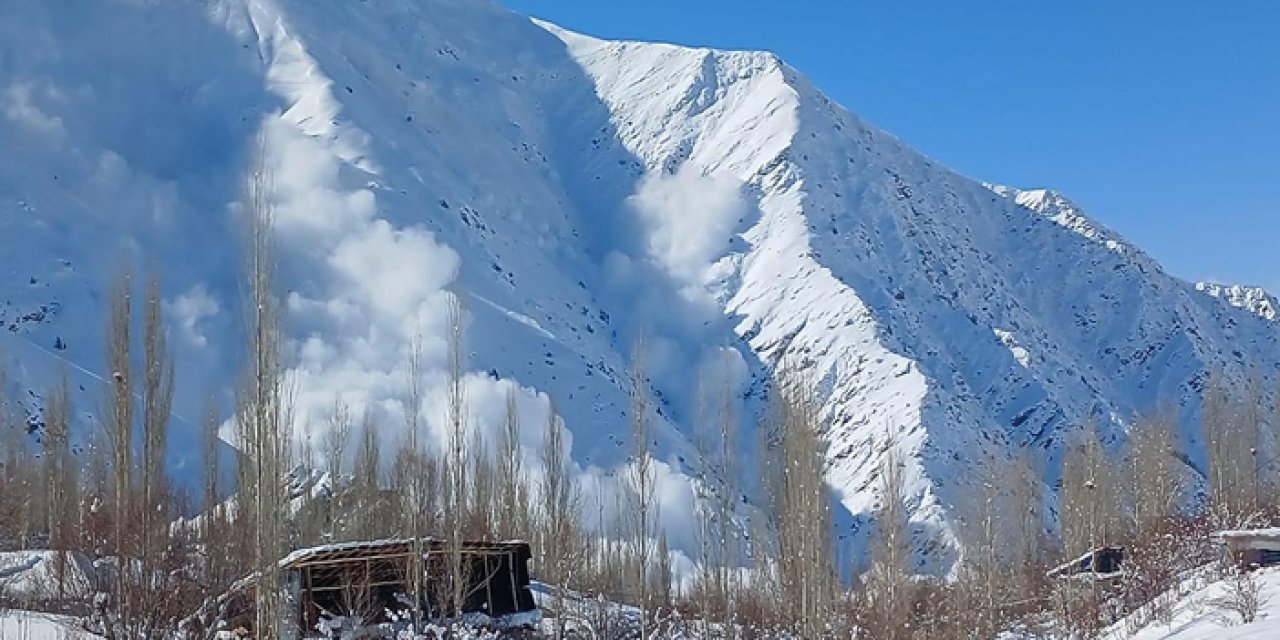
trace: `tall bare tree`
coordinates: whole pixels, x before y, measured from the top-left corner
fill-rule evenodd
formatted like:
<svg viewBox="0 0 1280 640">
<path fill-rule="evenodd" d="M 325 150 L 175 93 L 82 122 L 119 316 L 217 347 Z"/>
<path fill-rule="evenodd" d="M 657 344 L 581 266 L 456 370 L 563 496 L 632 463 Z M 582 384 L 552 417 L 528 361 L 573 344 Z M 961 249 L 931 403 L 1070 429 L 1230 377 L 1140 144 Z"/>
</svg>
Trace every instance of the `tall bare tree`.
<svg viewBox="0 0 1280 640">
<path fill-rule="evenodd" d="M 737 635 L 736 607 L 738 595 L 738 568 L 741 562 L 740 536 L 734 519 L 741 492 L 737 459 L 737 437 L 738 421 L 731 377 L 730 354 L 725 352 L 717 378 L 718 384 L 716 401 L 719 444 L 718 469 L 719 480 L 716 498 L 716 564 L 718 568 L 715 583 L 723 603 L 727 634 L 731 640 Z"/>
<path fill-rule="evenodd" d="M 123 270 L 117 277 L 110 296 L 106 335 L 108 396 L 105 409 L 105 423 L 114 453 L 114 498 L 115 514 L 114 551 L 118 563 L 125 567 L 126 559 L 132 557 L 130 524 L 133 520 L 133 479 L 134 390 L 131 365 L 132 325 L 132 276 L 128 270 Z M 115 614 L 119 623 L 127 628 L 131 623 L 134 604 L 130 600 L 127 571 L 116 571 Z"/>
<path fill-rule="evenodd" d="M 410 589 L 412 598 L 411 617 L 412 631 L 417 633 L 422 623 L 423 582 L 425 570 L 423 565 L 422 524 L 419 507 L 422 503 L 425 492 L 430 491 L 430 487 L 424 486 L 427 476 L 423 467 L 423 455 L 419 443 L 419 425 L 422 406 L 422 377 L 421 365 L 423 350 L 423 339 L 421 333 L 415 332 L 410 340 L 406 370 L 406 385 L 403 403 L 406 433 L 404 458 L 406 481 L 401 486 L 407 501 L 408 531 L 412 541 L 412 553 L 409 565 Z"/>
<path fill-rule="evenodd" d="M 875 629 L 887 640 L 896 640 L 910 637 L 911 608 L 915 596 L 909 563 L 911 551 L 910 531 L 904 504 L 905 497 L 904 461 L 892 439 L 886 438 L 880 469 L 879 506 L 875 516 L 876 536 L 872 543 L 871 568 L 866 577 L 866 603 L 862 628 Z"/>
<path fill-rule="evenodd" d="M 384 537 L 387 532 L 386 510 L 382 494 L 382 449 L 380 431 L 371 410 L 366 410 L 360 427 L 359 444 L 356 452 L 351 491 L 355 494 L 353 502 L 343 515 L 349 520 L 348 529 L 356 539 L 372 539 Z"/>
<path fill-rule="evenodd" d="M 464 533 L 471 539 L 490 539 L 495 535 L 494 524 L 497 517 L 495 483 L 495 470 L 482 430 L 474 430 L 468 450 L 470 455 L 468 476 L 469 480 L 468 519 Z"/>
<path fill-rule="evenodd" d="M 650 569 L 653 555 L 652 542 L 656 504 L 654 465 L 650 444 L 649 401 L 649 382 L 644 351 L 644 340 L 639 339 L 633 350 L 630 418 L 632 441 L 631 458 L 627 473 L 628 489 L 628 510 L 631 520 L 630 540 L 634 546 L 634 563 L 632 571 L 632 589 L 641 613 L 640 631 L 642 640 L 648 637 L 648 629 L 650 606 Z"/>
<path fill-rule="evenodd" d="M 334 402 L 328 420 L 327 428 L 323 437 L 325 468 L 334 491 L 327 508 L 328 539 L 332 541 L 338 540 L 342 505 L 348 492 L 344 486 L 343 466 L 347 449 L 351 441 L 352 422 L 349 408 L 342 400 L 340 396 L 335 394 Z"/>
<path fill-rule="evenodd" d="M 824 444 L 818 401 L 813 383 L 796 371 L 783 370 L 777 401 L 781 403 L 779 445 L 774 450 L 781 456 L 776 465 L 781 471 L 780 483 L 773 489 L 776 493 L 780 576 L 783 599 L 799 632 L 806 637 L 820 636 L 832 610 L 836 585 L 833 563 L 832 518 L 824 475 Z"/>
<path fill-rule="evenodd" d="M 143 458 L 141 467 L 140 534 L 138 561 L 143 582 L 147 583 L 155 571 L 157 561 L 169 546 L 166 533 L 169 516 L 167 512 L 169 484 L 164 464 L 174 390 L 174 363 L 168 350 L 161 312 L 162 299 L 158 279 L 153 270 L 147 282 L 143 311 L 142 427 Z M 137 591 L 142 600 L 139 604 L 143 611 L 154 612 L 157 608 L 156 597 L 162 594 L 160 589 L 149 588 L 149 583 Z"/>
<path fill-rule="evenodd" d="M 69 564 L 68 554 L 72 551 L 75 539 L 77 490 L 76 483 L 77 474 L 70 444 L 71 402 L 65 369 L 46 399 L 43 445 L 44 476 L 47 493 L 46 500 L 46 527 L 50 547 L 55 553 L 56 598 L 61 602 L 66 596 L 66 581 Z"/>
<path fill-rule="evenodd" d="M 527 486 L 524 480 L 523 459 L 520 442 L 520 419 L 514 387 L 509 387 L 506 392 L 502 431 L 499 442 L 496 461 L 498 505 L 496 528 L 500 535 L 509 539 L 519 539 L 530 535 L 528 517 L 530 503 Z"/>
<path fill-rule="evenodd" d="M 1130 429 L 1126 465 L 1129 511 L 1132 520 L 1127 528 L 1128 538 L 1125 542 L 1125 567 L 1127 575 L 1123 585 L 1123 594 L 1126 606 L 1136 611 L 1127 618 L 1135 624 L 1146 624 L 1150 619 L 1171 620 L 1173 598 L 1167 595 L 1182 570 L 1181 563 L 1188 555 L 1180 551 L 1178 539 L 1183 532 L 1179 520 L 1183 490 L 1181 475 L 1178 464 L 1174 430 L 1177 426 L 1170 412 L 1140 417 Z"/>
<path fill-rule="evenodd" d="M 1254 513 L 1256 502 L 1253 495 L 1256 475 L 1257 434 L 1256 425 L 1250 426 L 1252 411 L 1248 409 L 1249 401 L 1239 395 L 1230 393 L 1227 381 L 1219 374 L 1212 374 L 1204 388 L 1201 405 L 1209 490 L 1209 506 L 1221 526 L 1230 527 L 1242 526 Z"/>
<path fill-rule="evenodd" d="M 464 533 L 464 525 L 467 520 L 467 468 L 466 445 L 468 426 L 465 374 L 466 362 L 464 338 L 464 309 L 460 295 L 456 292 L 449 297 L 448 316 L 448 335 L 447 390 L 448 450 L 445 467 L 445 476 L 448 480 L 448 529 L 446 537 L 446 562 L 449 581 L 449 606 L 454 618 L 460 616 L 466 589 L 462 548 Z"/>
<path fill-rule="evenodd" d="M 1135 533 L 1137 538 L 1142 538 L 1161 529 L 1163 524 L 1178 514 L 1182 490 L 1176 449 L 1173 418 L 1168 415 L 1157 415 L 1139 419 L 1131 430 L 1129 437 L 1129 476 L 1127 484 L 1133 493 L 1131 499 Z"/>
<path fill-rule="evenodd" d="M 540 504 L 537 541 L 540 554 L 540 565 L 546 582 L 554 586 L 556 590 L 557 610 L 555 634 L 558 639 L 564 635 L 564 616 L 565 594 L 585 558 L 582 553 L 582 537 L 578 522 L 581 515 L 581 492 L 570 467 L 568 446 L 564 438 L 564 428 L 557 415 L 554 403 L 549 403 L 541 457 L 543 471 L 538 493 Z"/>
<path fill-rule="evenodd" d="M 1089 419 L 1081 431 L 1075 445 L 1068 448 L 1063 460 L 1060 499 L 1060 520 L 1064 548 L 1069 557 L 1118 542 L 1121 527 L 1120 516 L 1121 501 L 1116 485 L 1113 468 L 1102 445 L 1096 423 Z"/>
<path fill-rule="evenodd" d="M 282 609 L 282 578 L 278 565 L 285 538 L 286 497 L 283 479 L 288 463 L 290 444 L 291 396 L 284 386 L 280 336 L 281 306 L 275 294 L 277 259 L 274 236 L 274 180 L 267 163 L 267 146 L 264 135 L 260 140 L 246 193 L 247 235 L 244 256 L 245 295 L 244 306 L 248 348 L 245 369 L 237 400 L 237 422 L 240 432 L 240 443 L 248 462 L 240 484 L 246 526 L 251 527 L 254 567 L 257 573 L 255 631 L 259 640 L 277 640 L 284 631 Z"/>
</svg>

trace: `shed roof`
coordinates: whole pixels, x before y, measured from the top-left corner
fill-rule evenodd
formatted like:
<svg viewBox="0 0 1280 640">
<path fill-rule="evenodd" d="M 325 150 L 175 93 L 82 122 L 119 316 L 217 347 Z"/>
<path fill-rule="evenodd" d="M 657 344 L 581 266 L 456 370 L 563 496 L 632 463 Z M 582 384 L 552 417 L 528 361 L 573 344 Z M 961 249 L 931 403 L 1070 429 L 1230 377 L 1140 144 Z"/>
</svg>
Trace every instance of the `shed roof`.
<svg viewBox="0 0 1280 640">
<path fill-rule="evenodd" d="M 280 566 L 285 569 L 293 569 L 306 565 L 339 562 L 350 560 L 401 556 L 413 553 L 413 541 L 409 539 L 384 539 L 384 540 L 335 543 L 293 551 L 280 562 Z M 516 540 L 509 541 L 463 541 L 462 546 L 463 553 L 484 554 L 495 554 L 517 552 L 528 552 L 529 546 L 527 542 Z M 436 538 L 422 538 L 420 541 L 424 550 L 431 552 L 444 550 L 446 541 Z"/>
<path fill-rule="evenodd" d="M 1225 540 L 1236 539 L 1273 539 L 1280 540 L 1280 527 L 1273 527 L 1269 528 L 1228 530 L 1219 531 L 1213 534 L 1213 537 Z"/>
</svg>

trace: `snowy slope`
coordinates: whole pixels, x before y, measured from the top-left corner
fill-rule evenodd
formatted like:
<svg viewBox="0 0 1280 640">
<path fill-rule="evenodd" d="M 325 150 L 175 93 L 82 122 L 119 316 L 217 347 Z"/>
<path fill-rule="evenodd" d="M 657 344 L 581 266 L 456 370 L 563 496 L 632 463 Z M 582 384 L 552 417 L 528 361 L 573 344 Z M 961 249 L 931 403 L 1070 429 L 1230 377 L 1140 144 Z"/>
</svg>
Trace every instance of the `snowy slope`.
<svg viewBox="0 0 1280 640">
<path fill-rule="evenodd" d="M 1094 414 L 1113 441 L 1133 414 L 1167 400 L 1178 407 L 1194 443 L 1195 391 L 1210 367 L 1239 380 L 1251 364 L 1273 378 L 1280 355 L 1276 325 L 1196 291 L 1057 194 L 984 185 L 945 169 L 841 108 L 773 55 L 598 40 L 525 19 L 483 0 L 391 0 L 376 3 L 288 0 L 218 0 L 200 4 L 15 0 L 0 9 L 0 143 L 23 152 L 0 157 L 0 348 L 26 383 L 40 389 L 65 360 L 86 414 L 97 404 L 104 282 L 124 259 L 160 265 L 181 363 L 179 415 L 195 415 L 210 389 L 226 402 L 238 323 L 235 260 L 238 183 L 259 131 L 269 140 L 301 422 L 318 435 L 335 395 L 379 415 L 389 438 L 399 437 L 407 344 L 414 334 L 424 335 L 427 429 L 438 434 L 443 410 L 445 300 L 456 291 L 468 306 L 470 408 L 480 428 L 496 429 L 507 388 L 518 388 L 527 448 L 535 448 L 549 393 L 570 430 L 591 503 L 624 461 L 630 345 L 643 333 L 657 422 L 665 518 L 678 546 L 689 547 L 689 445 L 700 372 L 714 370 L 740 388 L 745 427 L 755 423 L 769 369 L 785 359 L 821 384 L 824 415 L 830 420 L 829 480 L 846 516 L 862 516 L 874 507 L 873 473 L 888 440 L 905 454 L 920 547 L 941 549 L 921 566 L 946 568 L 956 514 L 984 459 L 1034 445 L 1056 456 L 1075 427 Z M 172 465 L 188 467 L 192 427 L 179 417 Z M 841 521 L 864 534 L 861 517 Z"/>
<path fill-rule="evenodd" d="M 93 640 L 100 637 L 80 629 L 78 621 L 72 618 L 59 615 L 13 610 L 0 612 L 0 637 L 18 640 Z"/>
<path fill-rule="evenodd" d="M 1252 623 L 1242 624 L 1238 614 L 1223 605 L 1224 601 L 1231 601 L 1231 591 L 1225 581 L 1190 580 L 1182 586 L 1181 593 L 1172 606 L 1172 619 L 1170 624 L 1154 622 L 1137 629 L 1128 629 L 1125 623 L 1117 623 L 1104 637 L 1138 640 L 1163 640 L 1167 639 L 1190 640 L 1261 640 L 1280 637 L 1280 571 L 1272 568 L 1258 570 L 1254 575 L 1259 587 L 1260 606 Z"/>
</svg>

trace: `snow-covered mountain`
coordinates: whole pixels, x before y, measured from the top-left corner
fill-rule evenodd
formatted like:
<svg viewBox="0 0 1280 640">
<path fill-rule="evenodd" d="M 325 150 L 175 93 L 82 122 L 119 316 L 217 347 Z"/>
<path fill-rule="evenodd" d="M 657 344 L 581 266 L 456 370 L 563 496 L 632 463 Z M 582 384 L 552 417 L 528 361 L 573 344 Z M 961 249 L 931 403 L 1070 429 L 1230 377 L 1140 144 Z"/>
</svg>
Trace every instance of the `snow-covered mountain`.
<svg viewBox="0 0 1280 640">
<path fill-rule="evenodd" d="M 1275 321 L 1280 319 L 1280 302 L 1271 294 L 1263 288 L 1243 285 L 1228 285 L 1211 282 L 1197 282 L 1196 289 L 1213 297 L 1222 299 L 1231 305 L 1248 311 L 1268 320 Z"/>
<path fill-rule="evenodd" d="M 1252 365 L 1273 379 L 1280 357 L 1276 324 L 1197 291 L 1055 193 L 990 186 L 954 173 L 849 113 L 772 54 L 599 40 L 526 19 L 485 0 L 208 0 L 197 3 L 11 0 L 0 5 L 0 209 L 0 348 L 25 382 L 39 389 L 64 362 L 90 414 L 98 396 L 105 283 L 124 261 L 158 266 L 180 360 L 175 469 L 188 467 L 194 416 L 208 392 L 226 395 L 236 362 L 239 185 L 259 135 L 268 141 L 300 419 L 317 437 L 335 397 L 379 415 L 389 438 L 399 437 L 407 344 L 424 335 L 428 431 L 440 433 L 447 297 L 456 291 L 468 309 L 469 401 L 475 424 L 496 429 L 507 389 L 517 389 L 527 448 L 537 448 L 549 393 L 572 433 L 572 453 L 588 482 L 589 504 L 624 460 L 631 346 L 641 334 L 656 407 L 664 517 L 679 547 L 693 544 L 682 523 L 692 501 L 690 434 L 699 380 L 729 378 L 743 400 L 743 448 L 750 454 L 769 370 L 785 358 L 819 383 L 829 429 L 829 481 L 843 509 L 842 535 L 857 532 L 875 503 L 874 472 L 889 445 L 906 454 L 913 518 L 926 569 L 947 567 L 957 515 L 987 458 L 1038 446 L 1054 461 L 1075 429 L 1092 415 L 1114 443 L 1130 416 L 1168 401 L 1178 407 L 1192 445 L 1197 390 L 1211 368 L 1239 380 Z"/>
</svg>

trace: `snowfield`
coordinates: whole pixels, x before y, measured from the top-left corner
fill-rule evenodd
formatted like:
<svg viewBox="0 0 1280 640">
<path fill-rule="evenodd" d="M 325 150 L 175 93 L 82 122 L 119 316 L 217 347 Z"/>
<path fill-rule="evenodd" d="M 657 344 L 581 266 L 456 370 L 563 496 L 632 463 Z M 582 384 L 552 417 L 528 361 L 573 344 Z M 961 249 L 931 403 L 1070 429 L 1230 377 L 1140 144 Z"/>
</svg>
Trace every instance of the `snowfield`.
<svg viewBox="0 0 1280 640">
<path fill-rule="evenodd" d="M 0 611 L 0 638 L 7 640 L 101 640 L 100 637 L 82 630 L 78 622 L 72 618 L 57 615 L 14 610 L 12 611 Z"/>
<path fill-rule="evenodd" d="M 1280 568 L 1267 568 L 1256 571 L 1255 575 L 1260 587 L 1261 606 L 1253 623 L 1241 624 L 1238 616 L 1224 609 L 1219 602 L 1227 594 L 1227 586 L 1222 580 L 1193 588 L 1175 603 L 1172 624 L 1154 623 L 1131 634 L 1125 631 L 1121 623 L 1110 630 L 1106 637 L 1118 639 L 1125 638 L 1136 640 L 1266 640 L 1280 637 Z"/>
<path fill-rule="evenodd" d="M 390 447 L 400 438 L 406 346 L 415 334 L 425 337 L 426 437 L 440 439 L 444 422 L 445 300 L 456 291 L 468 309 L 468 394 L 473 424 L 496 437 L 507 389 L 516 389 L 531 470 L 551 396 L 567 425 L 590 512 L 611 491 L 625 456 L 631 345 L 643 334 L 657 432 L 662 516 L 676 549 L 692 550 L 693 454 L 690 443 L 700 381 L 727 379 L 741 401 L 743 454 L 752 457 L 769 371 L 784 360 L 818 384 L 829 429 L 828 480 L 839 505 L 842 549 L 865 541 L 877 467 L 890 445 L 904 453 L 920 570 L 943 574 L 955 560 L 955 521 L 988 459 L 1033 446 L 1050 457 L 1043 482 L 1055 487 L 1057 458 L 1080 424 L 1093 417 L 1113 447 L 1136 412 L 1176 406 L 1187 443 L 1197 448 L 1197 392 L 1211 369 L 1238 383 L 1255 366 L 1271 389 L 1280 360 L 1278 325 L 1239 295 L 1196 290 L 1054 192 L 995 187 L 958 175 L 853 115 L 772 54 L 599 40 L 518 16 L 486 0 L 214 0 L 205 3 L 9 0 L 0 5 L 0 145 L 0 320 L 0 353 L 20 384 L 37 393 L 66 369 L 85 425 L 100 394 L 105 285 L 125 260 L 159 268 L 180 366 L 171 466 L 180 477 L 195 478 L 193 418 L 213 389 L 229 410 L 239 322 L 236 253 L 239 185 L 260 135 L 269 149 L 298 418 L 318 438 L 335 397 L 380 419 Z"/>
</svg>

